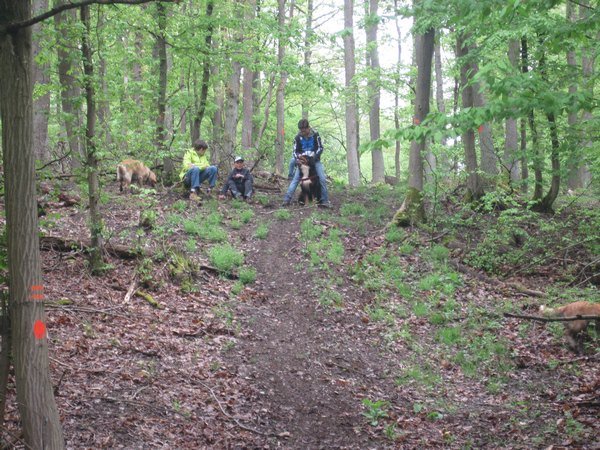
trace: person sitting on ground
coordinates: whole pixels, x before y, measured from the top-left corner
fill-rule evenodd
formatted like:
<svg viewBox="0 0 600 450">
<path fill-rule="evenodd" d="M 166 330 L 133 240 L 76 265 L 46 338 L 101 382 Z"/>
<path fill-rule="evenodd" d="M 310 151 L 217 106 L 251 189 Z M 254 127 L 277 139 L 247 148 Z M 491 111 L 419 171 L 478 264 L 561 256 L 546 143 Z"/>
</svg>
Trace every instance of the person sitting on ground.
<svg viewBox="0 0 600 450">
<path fill-rule="evenodd" d="M 244 165 L 244 161 L 243 157 L 239 156 L 234 159 L 234 167 L 230 173 L 220 193 L 219 198 L 223 200 L 228 192 L 236 199 L 242 199 L 248 201 L 250 200 L 253 194 L 253 177 L 249 170 Z"/>
<path fill-rule="evenodd" d="M 329 202 L 327 189 L 326 176 L 323 165 L 319 160 L 323 151 L 323 147 L 319 133 L 311 128 L 307 119 L 301 119 L 298 124 L 299 132 L 294 139 L 293 150 L 293 155 L 296 160 L 300 155 L 304 155 L 315 163 L 315 169 L 321 185 L 321 197 L 318 202 L 320 206 L 328 208 L 331 206 Z M 299 170 L 295 170 L 293 177 L 284 198 L 282 206 L 288 206 L 301 179 L 301 174 Z"/>
<path fill-rule="evenodd" d="M 210 194 L 216 183 L 218 171 L 217 166 L 210 165 L 207 153 L 208 145 L 203 139 L 199 139 L 194 142 L 193 147 L 184 154 L 180 176 L 186 188 L 190 189 L 190 199 L 195 200 L 199 199 L 200 189 L 200 185 L 207 179 L 209 185 L 205 193 Z"/>
</svg>

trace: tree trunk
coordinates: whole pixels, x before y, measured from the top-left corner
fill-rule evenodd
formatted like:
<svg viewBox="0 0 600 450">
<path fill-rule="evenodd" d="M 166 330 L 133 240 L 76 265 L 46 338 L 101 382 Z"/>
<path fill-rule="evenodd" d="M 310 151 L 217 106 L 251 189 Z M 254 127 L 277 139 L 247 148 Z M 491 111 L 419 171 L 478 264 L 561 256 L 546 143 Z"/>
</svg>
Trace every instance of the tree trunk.
<svg viewBox="0 0 600 450">
<path fill-rule="evenodd" d="M 211 73 L 210 52 L 212 48 L 212 37 L 214 28 L 211 20 L 213 12 L 214 6 L 213 0 L 208 0 L 206 8 L 206 16 L 209 20 L 209 24 L 206 31 L 203 67 L 200 96 L 197 103 L 196 112 L 191 130 L 191 144 L 200 138 L 200 133 L 202 121 L 205 113 L 208 95 L 210 75 Z"/>
<path fill-rule="evenodd" d="M 529 179 L 529 171 L 527 155 L 527 123 L 525 118 L 521 119 L 520 147 L 521 161 L 521 191 L 523 194 L 527 194 L 529 185 L 528 181 Z M 527 38 L 521 38 L 521 72 L 524 73 L 528 72 Z"/>
<path fill-rule="evenodd" d="M 400 99 L 401 79 L 398 73 L 395 76 L 394 103 L 394 125 L 397 130 L 400 129 Z M 400 24 L 398 18 L 398 14 L 395 17 L 395 24 L 397 35 L 397 58 L 398 72 L 402 63 L 402 48 L 401 44 L 402 40 L 402 36 Z M 400 156 L 401 144 L 399 139 L 395 139 L 395 153 L 394 157 L 395 171 L 395 176 L 398 181 L 400 180 Z M 398 10 L 398 0 L 394 0 L 394 6 L 395 10 Z"/>
<path fill-rule="evenodd" d="M 240 88 L 241 66 L 239 61 L 233 60 L 231 63 L 232 71 L 226 89 L 226 101 L 225 120 L 223 142 L 223 152 L 219 157 L 231 158 L 234 156 L 236 140 L 236 133 L 238 120 L 239 100 Z"/>
<path fill-rule="evenodd" d="M 99 207 L 100 191 L 98 173 L 98 160 L 95 145 L 95 132 L 96 110 L 93 85 L 94 79 L 92 53 L 90 45 L 90 28 L 89 5 L 80 8 L 81 18 L 84 28 L 82 39 L 82 50 L 84 73 L 84 82 L 86 97 L 87 112 L 86 117 L 85 146 L 87 166 L 91 237 L 91 247 L 89 260 L 92 273 L 100 273 L 104 265 L 103 256 L 102 221 Z"/>
<path fill-rule="evenodd" d="M 554 113 L 547 113 L 547 117 L 550 129 L 551 143 L 551 165 L 552 169 L 551 184 L 549 191 L 540 202 L 533 206 L 533 210 L 535 211 L 547 213 L 553 213 L 553 204 L 558 195 L 560 187 L 560 170 L 559 149 L 560 145 L 558 135 L 555 116 Z"/>
<path fill-rule="evenodd" d="M 77 105 L 82 95 L 77 79 L 79 72 L 78 68 L 79 56 L 68 50 L 73 40 L 71 36 L 74 27 L 72 25 L 76 19 L 75 10 L 67 10 L 54 16 L 54 21 L 58 36 L 57 50 L 58 54 L 58 75 L 61 88 L 61 102 L 65 128 L 71 156 L 71 167 L 81 167 L 81 161 L 85 157 L 80 133 L 82 126 L 81 112 Z M 56 0 L 55 6 L 66 4 L 68 0 Z"/>
<path fill-rule="evenodd" d="M 513 117 L 507 117 L 505 124 L 505 145 L 503 159 L 503 166 L 506 172 L 507 180 L 510 186 L 512 186 L 519 182 L 519 168 L 518 164 L 519 160 L 518 153 L 518 140 L 517 119 Z M 519 59 L 519 51 L 520 49 L 518 40 L 513 40 L 509 41 L 508 56 L 511 65 L 518 71 Z"/>
<path fill-rule="evenodd" d="M 289 157 L 285 151 L 285 122 L 284 99 L 285 89 L 287 82 L 288 72 L 283 67 L 286 48 L 285 41 L 286 43 L 285 22 L 286 17 L 285 6 L 286 0 L 278 0 L 278 26 L 279 30 L 278 47 L 278 54 L 277 59 L 280 70 L 280 77 L 276 94 L 276 118 L 277 122 L 276 131 L 275 154 L 275 168 L 274 172 L 278 175 L 284 174 L 284 165 L 287 167 L 285 163 Z M 290 10 L 290 19 L 293 9 L 293 1 Z"/>
<path fill-rule="evenodd" d="M 469 129 L 462 133 L 462 138 L 465 154 L 465 162 L 467 173 L 467 201 L 477 201 L 483 196 L 484 192 L 482 180 L 478 172 L 478 167 L 477 156 L 475 148 L 475 137 L 473 129 Z M 472 108 L 474 105 L 474 95 L 473 88 L 469 83 L 469 79 L 470 65 L 463 62 L 460 69 L 460 82 L 462 89 L 462 108 Z M 457 39 L 457 48 L 456 53 L 458 58 L 463 58 L 468 55 L 469 49 L 465 42 L 465 37 L 461 35 Z"/>
<path fill-rule="evenodd" d="M 480 152 L 480 168 L 484 175 L 483 184 L 484 188 L 491 188 L 495 183 L 495 178 L 498 173 L 496 163 L 497 159 L 493 139 L 492 132 L 490 124 L 486 122 L 480 125 L 478 129 Z M 486 100 L 481 88 L 480 83 L 472 83 L 473 106 L 476 108 L 484 108 L 486 104 Z M 473 79 L 479 71 L 478 64 L 474 62 L 470 64 L 470 70 L 468 76 L 469 80 Z M 476 48 L 474 47 L 466 49 L 468 53 L 473 53 Z"/>
<path fill-rule="evenodd" d="M 155 144 L 156 150 L 158 155 L 162 155 L 166 146 L 167 131 L 166 126 L 166 107 L 167 75 L 168 69 L 167 60 L 166 37 L 167 16 L 165 4 L 156 2 L 158 30 L 156 34 L 155 49 L 155 53 L 157 60 L 158 75 L 157 98 L 157 110 L 156 123 Z"/>
<path fill-rule="evenodd" d="M 313 23 L 313 16 L 314 4 L 313 0 L 307 0 L 306 15 L 305 37 L 304 44 L 304 74 L 308 73 L 311 69 L 312 47 L 312 37 L 314 34 L 312 23 Z M 307 119 L 309 114 L 309 101 L 311 99 L 307 90 L 302 90 L 302 118 Z M 304 79 L 306 85 L 308 85 L 305 74 Z"/>
<path fill-rule="evenodd" d="M 360 175 L 358 149 L 358 128 L 356 95 L 356 86 L 354 78 L 356 70 L 355 65 L 355 47 L 353 29 L 353 18 L 354 0 L 344 0 L 344 24 L 345 30 L 343 35 L 344 47 L 345 85 L 346 90 L 345 95 L 346 142 L 346 146 L 349 186 L 356 187 L 360 185 Z"/>
<path fill-rule="evenodd" d="M 110 147 L 112 140 L 110 126 L 110 110 L 109 91 L 106 76 L 107 63 L 106 61 L 104 49 L 101 48 L 102 43 L 99 39 L 98 46 L 98 53 L 99 81 L 102 93 L 98 103 L 98 119 L 101 128 L 100 135 L 104 142 L 105 146 Z M 105 24 L 105 20 L 101 10 L 98 10 L 98 28 L 104 28 Z"/>
<path fill-rule="evenodd" d="M 438 111 L 442 114 L 446 114 L 446 111 L 444 95 L 444 82 L 442 66 L 441 49 L 441 31 L 436 37 L 436 42 L 434 48 L 434 63 L 436 87 L 436 103 Z M 447 138 L 444 133 L 440 141 L 441 148 L 439 160 L 444 173 L 446 173 L 450 167 L 450 163 L 447 151 L 446 152 L 447 142 Z"/>
<path fill-rule="evenodd" d="M 45 163 L 50 160 L 50 153 L 48 141 L 48 119 L 50 112 L 50 92 L 37 97 L 34 101 L 33 113 L 34 145 L 34 151 L 37 160 Z M 33 80 L 35 85 L 46 85 L 50 83 L 49 68 L 49 64 L 45 63 L 41 65 L 34 60 L 40 51 L 40 45 L 41 37 L 35 38 L 42 30 L 43 23 L 37 23 L 31 28 L 34 36 L 32 44 L 34 62 L 33 67 Z M 48 9 L 48 0 L 34 0 L 33 5 L 33 15 L 44 12 Z"/>
<path fill-rule="evenodd" d="M 244 67 L 243 71 L 242 90 L 243 93 L 242 98 L 243 106 L 241 140 L 242 151 L 246 151 L 252 147 L 253 141 L 253 135 L 254 99 L 254 73 L 249 67 Z"/>
<path fill-rule="evenodd" d="M 368 79 L 370 136 L 371 142 L 380 138 L 380 68 L 377 36 L 379 19 L 378 14 L 378 0 L 368 0 L 368 6 L 369 10 L 366 20 L 367 63 L 371 73 Z M 372 162 L 372 183 L 383 183 L 385 180 L 385 168 L 382 148 L 371 150 Z"/>
<path fill-rule="evenodd" d="M 594 117 L 592 112 L 584 109 L 581 119 L 576 121 L 573 125 L 573 127 L 580 130 L 575 132 L 576 136 L 574 140 L 574 145 L 577 150 L 574 161 L 576 162 L 569 167 L 569 187 L 572 189 L 578 189 L 586 187 L 591 183 L 592 176 L 587 162 L 585 156 L 590 154 L 591 149 L 593 145 L 593 140 L 589 138 L 595 133 L 586 131 Z M 582 82 L 585 90 L 593 94 L 594 80 L 593 76 L 595 57 L 594 49 L 586 46 L 581 49 Z M 588 0 L 582 0 L 579 4 L 579 20 L 584 21 L 589 20 L 590 10 Z M 567 7 L 574 8 L 572 3 L 568 2 Z M 600 39 L 600 33 L 597 33 L 597 39 Z"/>
<path fill-rule="evenodd" d="M 254 108 L 256 104 L 254 87 L 256 75 L 255 71 L 250 67 L 251 63 L 243 67 L 242 90 L 242 120 L 241 143 L 242 151 L 247 151 L 252 148 L 253 144 L 254 118 Z M 251 24 L 256 18 L 256 0 L 248 0 L 245 16 L 245 20 Z"/>
<path fill-rule="evenodd" d="M 2 143 L 5 180 L 5 202 L 8 258 L 10 318 L 11 322 L 14 364 L 18 406 L 25 444 L 32 449 L 64 449 L 64 441 L 48 366 L 48 345 L 46 329 L 46 320 L 42 298 L 42 283 L 35 183 L 35 157 L 33 149 L 33 124 L 31 28 L 23 28 L 9 34 L 0 34 L 0 117 L 2 121 Z M 29 19 L 31 11 L 31 2 L 27 0 L 0 0 L 0 26 Z"/>
<path fill-rule="evenodd" d="M 425 148 L 425 138 L 418 141 L 414 139 L 411 143 L 409 158 L 409 177 L 407 194 L 401 207 L 394 216 L 393 222 L 401 227 L 425 221 L 425 211 L 423 201 L 423 156 Z M 413 122 L 417 125 L 421 124 L 428 114 L 430 107 L 431 82 L 433 51 L 434 51 L 435 30 L 431 27 L 423 34 L 416 34 L 414 39 L 415 43 L 415 54 L 417 65 L 417 74 Z"/>
</svg>

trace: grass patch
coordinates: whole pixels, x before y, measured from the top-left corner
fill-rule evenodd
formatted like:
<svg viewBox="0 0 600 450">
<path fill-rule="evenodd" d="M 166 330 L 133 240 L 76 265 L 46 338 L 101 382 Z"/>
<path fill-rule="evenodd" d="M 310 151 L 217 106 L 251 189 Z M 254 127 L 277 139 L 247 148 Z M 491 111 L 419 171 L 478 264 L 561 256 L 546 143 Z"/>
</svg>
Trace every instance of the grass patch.
<svg viewBox="0 0 600 450">
<path fill-rule="evenodd" d="M 209 251 L 209 259 L 215 268 L 216 268 L 221 272 L 227 274 L 231 274 L 234 269 L 242 265 L 244 261 L 244 257 L 242 253 L 229 244 L 222 244 L 224 245 L 213 246 Z"/>
<path fill-rule="evenodd" d="M 266 239 L 268 235 L 269 231 L 269 224 L 267 223 L 262 223 L 257 226 L 254 235 L 257 239 Z"/>
</svg>

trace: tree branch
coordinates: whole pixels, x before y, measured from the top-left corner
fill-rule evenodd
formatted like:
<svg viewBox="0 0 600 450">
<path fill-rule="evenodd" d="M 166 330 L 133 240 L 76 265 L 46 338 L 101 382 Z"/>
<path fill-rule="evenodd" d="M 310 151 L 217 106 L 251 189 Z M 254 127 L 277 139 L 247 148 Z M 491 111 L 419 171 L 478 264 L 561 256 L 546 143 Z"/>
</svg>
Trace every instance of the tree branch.
<svg viewBox="0 0 600 450">
<path fill-rule="evenodd" d="M 546 317 L 529 315 L 525 315 L 509 313 L 504 313 L 504 317 L 518 318 L 537 321 L 546 322 L 566 321 L 585 320 L 600 320 L 600 316 L 594 315 L 580 315 L 565 317 Z"/>
<path fill-rule="evenodd" d="M 119 4 L 124 4 L 135 5 L 157 1 L 164 2 L 172 2 L 179 3 L 180 0 L 82 0 L 78 2 L 68 3 L 57 6 L 46 12 L 36 16 L 20 22 L 11 23 L 4 26 L 0 27 L 0 35 L 15 33 L 22 28 L 28 27 L 45 20 L 67 10 L 89 5 L 94 4 L 102 4 L 106 5 Z"/>
</svg>

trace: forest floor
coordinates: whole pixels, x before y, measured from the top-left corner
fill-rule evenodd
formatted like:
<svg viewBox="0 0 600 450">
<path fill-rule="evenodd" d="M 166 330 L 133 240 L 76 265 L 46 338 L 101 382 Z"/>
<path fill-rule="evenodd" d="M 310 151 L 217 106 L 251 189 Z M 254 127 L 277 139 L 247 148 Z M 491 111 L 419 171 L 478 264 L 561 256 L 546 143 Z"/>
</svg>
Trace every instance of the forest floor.
<svg viewBox="0 0 600 450">
<path fill-rule="evenodd" d="M 571 353 L 562 342 L 562 326 L 504 318 L 503 311 L 536 314 L 540 304 L 566 303 L 566 298 L 554 298 L 566 268 L 555 262 L 499 278 L 471 269 L 462 262 L 467 248 L 482 237 L 475 226 L 455 234 L 454 248 L 447 252 L 439 244 L 447 230 L 425 233 L 416 229 L 391 233 L 385 226 L 402 201 L 398 194 L 387 188 L 349 193 L 334 189 L 331 210 L 313 206 L 280 208 L 280 191 L 262 191 L 253 204 L 206 199 L 200 206 L 183 199 L 178 190 L 164 190 L 156 194 L 122 195 L 109 186 L 102 210 L 110 245 L 123 245 L 146 254 L 135 259 L 107 255 L 108 269 L 99 277 L 88 274 L 84 249 L 72 245 L 71 251 L 45 246 L 42 253 L 49 336 L 51 375 L 68 448 L 360 449 L 411 448 L 600 448 L 600 364 L 598 339 L 588 345 L 583 356 Z M 88 234 L 86 208 L 49 201 L 41 222 L 42 234 L 73 242 L 84 241 Z M 6 448 L 22 448 L 14 382 L 11 376 L 3 439 Z M 210 250 L 228 243 L 244 254 L 244 266 L 218 274 Z M 140 227 L 140 215 L 154 210 L 151 227 Z M 135 292 L 148 293 L 158 304 L 153 305 Z M 241 282 L 243 267 L 256 274 Z"/>
</svg>

